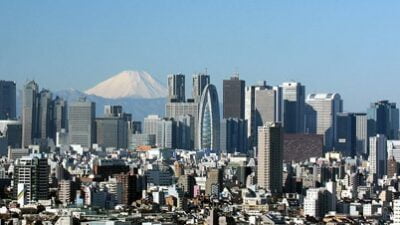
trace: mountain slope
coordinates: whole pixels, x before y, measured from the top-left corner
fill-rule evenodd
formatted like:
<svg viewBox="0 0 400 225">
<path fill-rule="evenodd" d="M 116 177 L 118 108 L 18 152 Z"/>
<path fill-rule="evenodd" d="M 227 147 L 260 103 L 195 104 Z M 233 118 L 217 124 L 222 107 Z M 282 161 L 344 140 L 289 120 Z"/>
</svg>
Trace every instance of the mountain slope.
<svg viewBox="0 0 400 225">
<path fill-rule="evenodd" d="M 161 84 L 157 81 L 148 73 L 144 71 L 130 71 L 126 70 L 108 79 L 85 91 L 85 93 L 89 95 L 93 95 L 101 97 L 110 99 L 129 98 L 146 98 L 144 99 L 162 98 L 166 97 L 167 93 L 167 89 Z"/>
</svg>

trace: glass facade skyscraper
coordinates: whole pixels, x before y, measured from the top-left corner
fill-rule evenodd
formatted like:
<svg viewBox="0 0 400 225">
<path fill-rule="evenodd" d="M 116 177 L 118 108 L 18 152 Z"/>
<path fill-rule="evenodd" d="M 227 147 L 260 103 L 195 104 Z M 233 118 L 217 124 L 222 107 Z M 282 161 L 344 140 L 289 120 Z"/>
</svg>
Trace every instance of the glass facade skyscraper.
<svg viewBox="0 0 400 225">
<path fill-rule="evenodd" d="M 198 149 L 207 149 L 215 151 L 219 151 L 220 137 L 220 117 L 218 96 L 217 91 L 215 86 L 209 83 L 205 88 L 201 97 L 199 110 L 198 141 Z"/>
</svg>

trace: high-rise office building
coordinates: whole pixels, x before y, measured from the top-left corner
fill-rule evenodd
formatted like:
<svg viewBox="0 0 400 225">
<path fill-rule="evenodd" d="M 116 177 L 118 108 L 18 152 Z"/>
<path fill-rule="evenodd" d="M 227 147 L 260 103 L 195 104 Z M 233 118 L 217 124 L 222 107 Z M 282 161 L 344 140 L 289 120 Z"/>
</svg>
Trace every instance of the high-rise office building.
<svg viewBox="0 0 400 225">
<path fill-rule="evenodd" d="M 128 145 L 127 140 L 128 142 L 128 124 L 120 117 L 109 116 L 100 117 L 95 119 L 96 125 L 96 143 L 100 146 L 105 148 L 112 147 L 119 149 L 122 148 L 126 148 Z"/>
<path fill-rule="evenodd" d="M 249 86 L 245 88 L 245 120 L 247 120 L 247 130 L 248 144 L 250 148 L 257 146 L 257 132 L 258 126 L 262 126 L 266 121 L 273 122 L 282 122 L 282 87 L 277 87 L 267 86 L 265 81 L 258 85 Z"/>
<path fill-rule="evenodd" d="M 99 146 L 107 148 L 108 147 L 113 147 L 118 149 L 121 148 L 128 148 L 128 136 L 130 124 L 130 118 L 126 118 L 125 113 L 123 113 L 122 106 L 114 105 L 106 105 L 104 108 L 104 116 L 102 117 L 96 118 L 96 142 Z"/>
<path fill-rule="evenodd" d="M 286 82 L 281 85 L 282 89 L 283 114 L 283 123 L 284 129 L 286 133 L 303 133 L 305 130 L 305 86 L 298 82 Z"/>
<path fill-rule="evenodd" d="M 242 153 L 247 153 L 247 121 L 242 119 L 234 118 L 229 118 L 227 119 L 223 119 L 221 123 L 221 130 L 220 134 L 221 138 L 221 142 L 220 146 L 221 148 L 221 152 L 229 153 L 233 153 L 237 152 Z"/>
<path fill-rule="evenodd" d="M 157 115 L 149 115 L 145 118 L 144 119 L 144 126 L 143 133 L 146 134 L 152 134 L 157 135 L 159 121 L 161 121 L 161 118 Z"/>
<path fill-rule="evenodd" d="M 84 147 L 91 148 L 95 140 L 95 131 L 94 127 L 95 115 L 95 103 L 90 101 L 85 98 L 81 98 L 77 101 L 71 102 L 68 107 L 68 127 L 70 140 L 70 144 L 78 144 Z"/>
<path fill-rule="evenodd" d="M 0 80 L 0 120 L 12 119 L 16 119 L 16 83 L 12 81 L 10 81 Z"/>
<path fill-rule="evenodd" d="M 27 147 L 32 144 L 34 139 L 39 137 L 39 128 L 38 103 L 39 105 L 38 98 L 38 94 L 39 88 L 35 81 L 30 81 L 24 86 L 23 91 L 22 115 L 22 123 L 23 127 L 22 138 L 22 143 L 23 147 Z"/>
<path fill-rule="evenodd" d="M 41 155 L 32 155 L 30 156 L 25 156 L 16 160 L 14 170 L 14 195 L 18 202 L 22 205 L 33 203 L 39 200 L 48 200 L 49 194 L 49 175 L 50 171 L 49 166 L 47 162 L 47 158 Z"/>
<path fill-rule="evenodd" d="M 207 149 L 215 151 L 219 151 L 220 143 L 220 116 L 218 96 L 217 90 L 215 86 L 209 83 L 205 88 L 201 97 L 200 103 L 199 110 L 198 133 L 197 131 L 198 139 L 198 149 Z"/>
<path fill-rule="evenodd" d="M 176 130 L 176 122 L 172 119 L 168 119 L 164 118 L 158 122 L 158 125 L 156 137 L 156 145 L 160 148 L 164 148 L 171 149 L 176 148 L 176 135 L 177 137 Z"/>
<path fill-rule="evenodd" d="M 176 144 L 176 148 L 189 150 L 193 149 L 194 143 L 193 139 L 192 138 L 192 131 L 191 127 L 193 126 L 194 122 L 194 117 L 189 115 L 185 115 L 187 116 L 182 116 L 176 117 Z"/>
<path fill-rule="evenodd" d="M 168 75 L 168 101 L 171 102 L 185 102 L 185 75 L 181 74 L 171 74 L 173 75 Z"/>
<path fill-rule="evenodd" d="M 5 147 L 7 149 L 9 145 L 12 148 L 21 148 L 22 134 L 22 125 L 21 121 L 17 120 L 0 120 L 0 136 L 4 134 L 7 140 L 7 143 Z"/>
<path fill-rule="evenodd" d="M 193 75 L 193 80 L 192 95 L 194 102 L 199 103 L 202 95 L 203 91 L 208 84 L 210 84 L 210 76 L 206 74 L 197 74 Z"/>
<path fill-rule="evenodd" d="M 189 149 L 194 149 L 197 145 L 198 120 L 199 116 L 198 117 L 199 109 L 199 104 L 193 101 L 194 100 L 190 100 L 186 102 L 175 102 L 167 103 L 166 106 L 165 113 L 165 117 L 170 118 L 174 118 L 177 122 L 181 118 L 187 116 L 188 116 L 192 117 L 190 126 L 190 144 Z"/>
<path fill-rule="evenodd" d="M 131 124 L 132 130 L 132 134 L 141 134 L 142 132 L 142 122 L 140 121 L 132 121 L 132 126 Z"/>
<path fill-rule="evenodd" d="M 258 161 L 257 168 L 257 180 L 258 186 L 274 193 L 282 193 L 282 176 L 283 170 L 282 166 L 283 162 L 283 129 L 280 123 L 275 123 L 266 123 L 265 125 L 258 128 L 258 153 L 257 157 Z"/>
<path fill-rule="evenodd" d="M 244 119 L 245 97 L 245 82 L 244 80 L 240 80 L 238 75 L 236 75 L 231 77 L 231 79 L 223 81 L 223 117 L 224 119 L 229 118 L 235 118 Z"/>
<path fill-rule="evenodd" d="M 108 117 L 121 117 L 123 113 L 123 111 L 122 106 L 118 105 L 105 105 L 104 108 L 104 115 Z"/>
<path fill-rule="evenodd" d="M 67 101 L 57 96 L 54 100 L 53 103 L 53 123 L 54 133 L 61 132 L 62 129 L 67 129 L 67 121 L 68 123 L 67 116 Z"/>
<path fill-rule="evenodd" d="M 325 150 L 332 150 L 334 143 L 336 131 L 336 114 L 343 111 L 343 102 L 339 94 L 334 93 L 334 94 L 328 93 L 330 94 L 311 94 L 307 96 L 306 103 L 306 118 L 307 132 L 317 134 L 324 135 L 324 146 Z"/>
<path fill-rule="evenodd" d="M 255 91 L 255 124 L 254 122 L 255 128 L 253 129 L 257 129 L 257 127 L 261 126 L 268 122 L 279 122 L 278 116 L 277 113 L 278 107 L 277 96 L 277 92 L 273 89 L 261 89 Z"/>
<path fill-rule="evenodd" d="M 362 156 L 366 157 L 368 154 L 368 144 L 367 125 L 367 114 L 365 113 L 356 113 L 354 114 L 355 118 L 355 133 L 356 131 L 355 138 L 356 138 L 355 143 L 355 150 L 356 154 Z"/>
<path fill-rule="evenodd" d="M 43 139 L 50 138 L 54 138 L 55 132 L 53 132 L 53 96 L 51 92 L 49 90 L 43 89 L 39 94 L 39 106 L 38 110 L 39 124 L 39 130 L 40 138 Z"/>
<path fill-rule="evenodd" d="M 351 113 L 337 113 L 336 117 L 336 130 L 335 141 L 334 145 L 335 149 L 343 154 L 343 156 L 349 156 L 354 157 L 356 154 L 355 149 L 356 151 L 356 119 L 355 114 Z"/>
<path fill-rule="evenodd" d="M 372 137 L 369 138 L 370 146 L 369 162 L 370 164 L 370 173 L 376 175 L 378 179 L 382 178 L 383 176 L 387 174 L 387 162 L 388 158 L 387 147 L 387 139 L 385 135 L 377 134 L 376 136 Z"/>
<path fill-rule="evenodd" d="M 384 101 L 379 101 L 371 104 L 367 111 L 368 127 L 368 137 L 374 136 L 377 134 L 381 134 L 385 135 L 388 139 L 395 140 L 399 139 L 399 110 L 396 106 L 396 103 L 392 103 L 386 100 L 382 100 Z"/>
</svg>

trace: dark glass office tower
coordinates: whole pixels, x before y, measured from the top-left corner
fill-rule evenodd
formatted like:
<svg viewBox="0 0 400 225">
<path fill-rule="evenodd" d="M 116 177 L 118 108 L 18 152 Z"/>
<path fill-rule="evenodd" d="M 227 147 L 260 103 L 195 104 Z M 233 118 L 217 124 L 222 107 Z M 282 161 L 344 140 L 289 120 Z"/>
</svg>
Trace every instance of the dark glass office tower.
<svg viewBox="0 0 400 225">
<path fill-rule="evenodd" d="M 244 119 L 245 101 L 245 82 L 244 80 L 240 80 L 238 75 L 234 76 L 232 76 L 230 80 L 224 80 L 223 83 L 223 117 L 224 119 L 231 118 L 235 118 Z"/>
<path fill-rule="evenodd" d="M 0 80 L 0 120 L 13 119 L 17 118 L 16 117 L 16 86 L 15 82 L 11 81 L 8 81 Z"/>
</svg>

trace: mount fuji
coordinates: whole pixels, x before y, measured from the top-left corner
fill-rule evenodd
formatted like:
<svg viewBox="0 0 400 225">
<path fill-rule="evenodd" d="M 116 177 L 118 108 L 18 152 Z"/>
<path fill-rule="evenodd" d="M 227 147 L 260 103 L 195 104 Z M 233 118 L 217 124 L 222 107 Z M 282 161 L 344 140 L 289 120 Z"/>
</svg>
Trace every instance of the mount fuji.
<svg viewBox="0 0 400 225">
<path fill-rule="evenodd" d="M 163 98 L 167 96 L 167 91 L 166 87 L 161 84 L 157 81 L 148 73 L 144 71 L 129 71 L 127 70 L 115 75 L 108 79 L 85 91 L 85 94 L 111 99 L 132 98 L 152 99 L 159 98 Z"/>
</svg>

